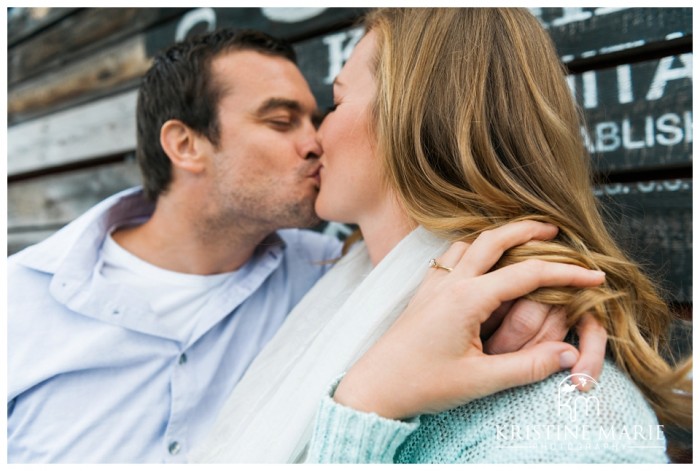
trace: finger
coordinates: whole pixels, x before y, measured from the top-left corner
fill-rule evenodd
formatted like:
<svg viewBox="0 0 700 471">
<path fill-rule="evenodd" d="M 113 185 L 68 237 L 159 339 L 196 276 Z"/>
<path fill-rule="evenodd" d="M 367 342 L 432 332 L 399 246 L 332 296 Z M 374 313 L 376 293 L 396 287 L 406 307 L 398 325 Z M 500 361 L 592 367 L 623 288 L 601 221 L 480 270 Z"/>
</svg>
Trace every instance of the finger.
<svg viewBox="0 0 700 471">
<path fill-rule="evenodd" d="M 480 301 L 484 303 L 479 323 L 483 323 L 488 316 L 492 312 L 503 302 L 521 297 L 541 287 L 566 286 L 584 287 L 600 285 L 605 279 L 605 273 L 568 264 L 531 259 L 504 267 L 471 280 L 475 284 L 474 292 L 481 294 Z"/>
<path fill-rule="evenodd" d="M 502 304 L 481 324 L 480 333 L 481 340 L 487 339 L 492 336 L 501 324 L 503 320 L 514 304 L 514 301 L 509 301 Z M 486 353 L 492 353 L 491 351 Z"/>
<path fill-rule="evenodd" d="M 541 240 L 547 240 L 556 236 L 558 229 L 555 225 L 529 220 L 531 221 L 522 221 L 506 224 L 496 229 L 487 231 L 481 233 L 454 268 L 468 276 L 475 276 L 488 272 L 501 257 L 506 250 L 525 243 L 534 239 Z"/>
<path fill-rule="evenodd" d="M 447 251 L 436 259 L 437 263 L 445 267 L 453 268 L 460 260 L 465 252 L 466 252 L 470 245 L 469 243 L 459 241 L 451 244 Z M 441 271 L 447 273 L 443 270 L 439 269 L 436 271 Z"/>
<path fill-rule="evenodd" d="M 579 339 L 579 347 L 580 355 L 579 359 L 572 369 L 572 373 L 581 373 L 586 374 L 598 380 L 603 368 L 608 336 L 604 327 L 590 314 L 585 314 L 576 326 Z M 586 391 L 593 385 L 590 382 L 585 385 L 579 385 L 579 389 Z"/>
<path fill-rule="evenodd" d="M 565 309 L 559 306 L 549 306 L 549 310 L 541 327 L 539 332 L 522 346 L 522 349 L 530 348 L 539 343 L 547 341 L 563 341 L 566 337 L 569 331 L 569 327 L 567 325 L 567 318 Z"/>
<path fill-rule="evenodd" d="M 488 378 L 488 380 L 482 383 L 483 389 L 478 390 L 480 394 L 488 395 L 506 389 L 540 381 L 559 371 L 569 368 L 577 361 L 578 353 L 574 347 L 566 343 L 560 342 L 545 342 L 527 350 L 522 350 L 517 352 L 498 355 L 485 355 L 478 358 L 476 369 L 481 378 Z"/>
<path fill-rule="evenodd" d="M 529 341 L 539 334 L 550 310 L 549 306 L 525 299 L 518 299 L 511 309 L 506 315 L 501 325 L 487 341 L 484 346 L 484 352 L 491 354 L 496 354 L 514 352 L 520 349 Z"/>
</svg>

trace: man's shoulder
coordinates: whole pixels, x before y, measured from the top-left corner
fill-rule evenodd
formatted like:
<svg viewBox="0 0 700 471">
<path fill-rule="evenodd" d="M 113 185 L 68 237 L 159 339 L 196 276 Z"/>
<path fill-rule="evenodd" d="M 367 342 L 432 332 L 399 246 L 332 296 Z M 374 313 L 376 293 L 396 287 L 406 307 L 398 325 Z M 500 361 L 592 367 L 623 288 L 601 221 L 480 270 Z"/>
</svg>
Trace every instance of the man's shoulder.
<svg viewBox="0 0 700 471">
<path fill-rule="evenodd" d="M 336 237 L 327 235 L 317 231 L 310 229 L 290 228 L 292 229 L 282 229 L 277 231 L 278 234 L 286 243 L 315 244 L 331 241 L 338 243 L 340 242 Z"/>
<path fill-rule="evenodd" d="M 657 420 L 649 404 L 637 386 L 612 360 L 606 359 L 601 377 L 596 380 L 585 374 L 573 374 L 569 371 L 558 372 L 539 382 L 509 389 L 475 401 L 464 407 L 472 414 L 481 414 L 484 420 L 492 420 L 496 421 L 506 418 L 509 422 L 520 420 L 524 423 L 531 423 L 534 415 L 538 417 L 546 417 L 551 420 L 555 419 L 562 425 L 569 425 L 573 422 L 592 424 L 597 420 L 604 422 L 613 419 L 621 423 L 642 421 L 646 424 L 655 424 Z M 589 392 L 582 392 L 574 385 L 586 381 L 592 384 Z M 577 414 L 579 407 L 595 408 L 595 413 Z"/>
<path fill-rule="evenodd" d="M 503 391 L 440 414 L 423 417 L 422 425 L 412 438 L 412 444 L 404 451 L 410 459 L 409 452 L 437 460 L 441 457 L 449 462 L 520 463 L 535 462 L 666 462 L 663 435 L 657 436 L 658 422 L 651 408 L 633 381 L 611 361 L 606 360 L 603 373 L 597 381 L 585 375 L 573 375 L 568 371 L 559 372 L 540 382 Z M 595 383 L 588 393 L 581 392 L 572 385 L 584 378 Z M 437 447 L 438 435 L 442 437 L 441 445 Z M 644 432 L 634 435 L 636 429 Z"/>
<path fill-rule="evenodd" d="M 293 251 L 304 256 L 310 256 L 314 258 L 330 259 L 337 258 L 340 254 L 342 243 L 339 239 L 333 236 L 326 235 L 319 232 L 307 229 L 283 229 L 276 232 L 284 242 L 287 250 L 291 249 Z"/>
<path fill-rule="evenodd" d="M 48 273 L 55 272 L 70 250 L 78 244 L 83 248 L 99 246 L 107 228 L 102 226 L 108 224 L 109 214 L 118 204 L 129 208 L 141 206 L 147 209 L 143 211 L 151 211 L 150 205 L 142 201 L 140 186 L 124 190 L 101 201 L 42 241 L 27 247 L 8 258 L 8 265 L 18 270 L 20 266 Z M 92 229 L 100 226 L 98 232 Z"/>
</svg>

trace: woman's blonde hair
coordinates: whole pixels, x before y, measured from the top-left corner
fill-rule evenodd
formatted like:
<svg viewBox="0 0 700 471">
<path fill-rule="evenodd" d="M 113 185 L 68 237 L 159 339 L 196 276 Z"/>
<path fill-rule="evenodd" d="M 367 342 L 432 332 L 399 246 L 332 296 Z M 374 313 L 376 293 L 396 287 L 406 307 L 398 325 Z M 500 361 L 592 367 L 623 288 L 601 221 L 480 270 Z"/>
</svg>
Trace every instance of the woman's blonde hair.
<svg viewBox="0 0 700 471">
<path fill-rule="evenodd" d="M 565 79 L 565 71 L 548 34 L 526 9 L 452 8 L 410 9 L 377 9 L 366 17 L 366 28 L 377 35 L 377 51 L 374 65 L 377 88 L 373 116 L 378 147 L 387 179 L 411 218 L 431 231 L 451 240 L 473 239 L 480 233 L 514 220 L 531 219 L 552 223 L 561 229 L 555 241 L 530 244 L 509 250 L 499 263 L 499 267 L 531 258 L 575 264 L 607 272 L 605 286 L 593 289 L 550 288 L 537 290 L 530 299 L 566 307 L 570 326 L 590 312 L 605 326 L 609 336 L 609 352 L 645 395 L 661 422 L 689 426 L 692 416 L 690 361 L 675 369 L 659 355 L 672 320 L 668 308 L 653 285 L 636 264 L 627 258 L 607 231 L 592 189 L 590 158 L 584 146 L 580 129 L 581 115 Z"/>
</svg>

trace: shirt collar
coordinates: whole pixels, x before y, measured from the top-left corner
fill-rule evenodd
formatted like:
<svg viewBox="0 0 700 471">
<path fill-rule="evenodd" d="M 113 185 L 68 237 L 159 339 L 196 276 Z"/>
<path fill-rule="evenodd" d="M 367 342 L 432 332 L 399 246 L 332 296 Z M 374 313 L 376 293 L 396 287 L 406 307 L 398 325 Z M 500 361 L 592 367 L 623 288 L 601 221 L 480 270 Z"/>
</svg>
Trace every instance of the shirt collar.
<svg viewBox="0 0 700 471">
<path fill-rule="evenodd" d="M 153 212 L 155 205 L 146 200 L 140 187 L 135 187 L 120 192 L 104 200 L 45 240 L 20 252 L 14 256 L 16 262 L 33 269 L 49 273 L 55 273 L 62 268 L 88 267 L 86 275 L 89 274 L 97 259 L 99 249 L 110 228 L 120 221 L 141 217 L 149 217 Z"/>
<path fill-rule="evenodd" d="M 16 262 L 33 269 L 52 274 L 49 290 L 54 299 L 81 314 L 137 331 L 182 341 L 178 332 L 165 329 L 157 322 L 144 321 L 143 313 L 147 312 L 148 306 L 135 300 L 127 293 L 118 288 L 105 288 L 94 275 L 101 247 L 109 231 L 121 222 L 151 216 L 155 205 L 147 201 L 138 187 L 119 193 L 103 201 L 44 241 L 13 256 Z M 240 269 L 240 275 L 236 277 L 236 289 L 217 300 L 210 312 L 194 332 L 196 339 L 253 293 L 281 263 L 286 245 L 279 233 L 271 233 L 259 244 L 250 260 Z M 106 291 L 111 293 L 109 297 L 103 296 Z"/>
</svg>

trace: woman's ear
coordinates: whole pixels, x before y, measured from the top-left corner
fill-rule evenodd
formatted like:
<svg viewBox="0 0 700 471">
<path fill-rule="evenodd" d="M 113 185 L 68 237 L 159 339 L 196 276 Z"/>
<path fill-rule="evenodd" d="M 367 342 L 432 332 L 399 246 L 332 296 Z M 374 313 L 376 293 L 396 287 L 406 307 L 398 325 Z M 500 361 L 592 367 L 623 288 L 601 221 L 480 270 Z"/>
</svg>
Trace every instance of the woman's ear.
<svg viewBox="0 0 700 471">
<path fill-rule="evenodd" d="M 205 167 L 204 156 L 202 152 L 201 144 L 202 138 L 183 122 L 176 119 L 172 119 L 165 122 L 161 128 L 160 137 L 161 146 L 166 154 L 170 159 L 174 167 L 193 173 L 201 173 Z"/>
</svg>

